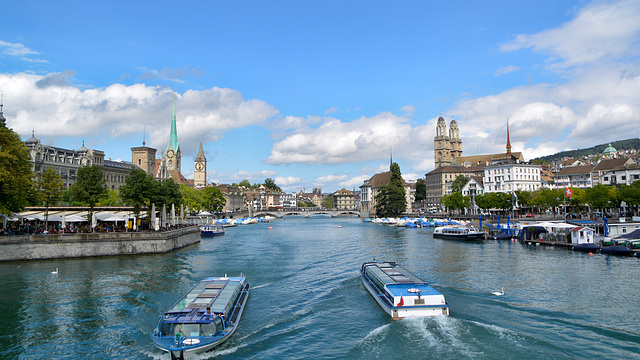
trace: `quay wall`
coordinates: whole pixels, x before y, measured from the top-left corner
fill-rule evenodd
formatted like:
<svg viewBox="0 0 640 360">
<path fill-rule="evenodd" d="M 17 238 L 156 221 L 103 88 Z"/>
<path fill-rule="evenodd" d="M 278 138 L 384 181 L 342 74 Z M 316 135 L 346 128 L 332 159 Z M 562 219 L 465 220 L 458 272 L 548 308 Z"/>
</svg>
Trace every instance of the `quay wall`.
<svg viewBox="0 0 640 360">
<path fill-rule="evenodd" d="M 0 261 L 15 261 L 72 258 L 145 254 L 160 253 L 165 253 L 200 242 L 200 233 L 198 225 L 190 227 L 159 232 L 90 233 L 68 234 L 51 234 L 6 236 L 0 237 Z"/>
</svg>

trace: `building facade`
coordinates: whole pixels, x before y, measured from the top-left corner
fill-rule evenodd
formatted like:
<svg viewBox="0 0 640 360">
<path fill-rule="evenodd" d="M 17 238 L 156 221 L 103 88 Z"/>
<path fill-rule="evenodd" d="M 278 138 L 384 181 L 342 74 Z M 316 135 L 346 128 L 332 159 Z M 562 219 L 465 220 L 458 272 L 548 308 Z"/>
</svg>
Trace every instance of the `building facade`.
<svg viewBox="0 0 640 360">
<path fill-rule="evenodd" d="M 350 210 L 355 209 L 354 199 L 354 195 L 352 191 L 347 190 L 344 188 L 334 193 L 334 208 L 341 210 Z"/>
<path fill-rule="evenodd" d="M 440 201 L 443 196 L 451 194 L 451 185 L 457 176 L 461 175 L 469 178 L 472 176 L 482 176 L 484 173 L 484 167 L 478 166 L 471 166 L 467 167 L 456 165 L 451 165 L 449 166 L 439 167 L 426 174 L 425 173 L 426 195 L 426 199 L 425 201 L 427 208 L 440 208 Z"/>
<path fill-rule="evenodd" d="M 391 171 L 387 172 L 376 174 L 364 182 L 364 184 L 360 186 L 361 192 L 361 211 L 366 212 L 370 214 L 375 215 L 376 202 L 375 198 L 382 188 L 390 183 L 391 175 Z M 406 213 L 411 213 L 412 211 L 411 193 L 410 186 L 402 179 L 403 186 L 405 194 L 405 199 L 407 204 Z"/>
<path fill-rule="evenodd" d="M 484 189 L 484 193 L 495 192 L 504 192 L 511 193 L 515 191 L 527 191 L 532 192 L 538 190 L 541 186 L 541 165 L 522 163 L 518 161 L 504 161 L 486 167 L 483 175 Z"/>
<path fill-rule="evenodd" d="M 194 161 L 194 188 L 206 187 L 207 185 L 206 177 L 207 167 L 207 162 L 203 148 L 202 141 L 201 139 L 198 152 L 196 157 Z"/>
</svg>

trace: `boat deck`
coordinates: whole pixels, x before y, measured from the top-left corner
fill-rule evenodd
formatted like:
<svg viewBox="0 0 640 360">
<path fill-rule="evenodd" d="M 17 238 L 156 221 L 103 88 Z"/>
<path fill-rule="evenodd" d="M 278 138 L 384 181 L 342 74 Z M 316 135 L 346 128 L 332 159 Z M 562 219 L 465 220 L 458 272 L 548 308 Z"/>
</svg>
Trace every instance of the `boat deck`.
<svg viewBox="0 0 640 360">
<path fill-rule="evenodd" d="M 242 278 L 208 278 L 203 280 L 188 293 L 169 310 L 164 314 L 170 316 L 172 322 L 186 323 L 198 321 L 201 316 L 205 315 L 204 310 L 210 306 L 212 314 L 226 314 L 232 304 L 233 295 L 240 290 L 240 287 Z"/>
</svg>

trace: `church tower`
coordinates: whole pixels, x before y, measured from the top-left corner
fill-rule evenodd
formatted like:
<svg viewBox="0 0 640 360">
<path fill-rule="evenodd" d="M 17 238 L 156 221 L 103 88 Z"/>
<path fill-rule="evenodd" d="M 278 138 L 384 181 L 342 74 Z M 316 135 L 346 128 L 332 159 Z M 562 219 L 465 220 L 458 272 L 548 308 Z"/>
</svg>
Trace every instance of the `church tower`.
<svg viewBox="0 0 640 360">
<path fill-rule="evenodd" d="M 441 113 L 437 121 L 436 134 L 434 138 L 434 154 L 435 168 L 446 166 L 451 164 L 451 148 L 450 139 L 447 135 L 447 128 L 446 123 Z"/>
<path fill-rule="evenodd" d="M 454 160 L 454 159 L 462 156 L 462 142 L 460 138 L 458 125 L 454 117 L 450 123 L 450 128 L 449 133 L 450 143 L 451 159 Z"/>
<path fill-rule="evenodd" d="M 171 125 L 170 139 L 165 152 L 167 168 L 169 172 L 176 170 L 181 174 L 181 152 L 177 135 L 176 117 L 175 104 L 175 95 L 174 93 L 173 109 L 173 113 Z"/>
<path fill-rule="evenodd" d="M 511 151 L 512 147 L 510 141 L 509 127 L 508 118 L 507 120 L 507 136 L 506 153 L 507 155 L 511 155 Z"/>
<path fill-rule="evenodd" d="M 198 188 L 201 187 L 205 187 L 207 184 L 206 179 L 207 165 L 207 161 L 203 149 L 202 140 L 200 140 L 200 144 L 198 152 L 194 162 L 194 187 Z"/>
</svg>

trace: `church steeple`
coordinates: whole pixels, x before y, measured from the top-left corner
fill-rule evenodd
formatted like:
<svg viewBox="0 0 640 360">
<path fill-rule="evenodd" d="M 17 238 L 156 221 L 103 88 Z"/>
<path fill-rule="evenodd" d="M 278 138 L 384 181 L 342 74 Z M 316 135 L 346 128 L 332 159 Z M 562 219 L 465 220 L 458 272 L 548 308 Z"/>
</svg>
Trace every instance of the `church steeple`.
<svg viewBox="0 0 640 360">
<path fill-rule="evenodd" d="M 169 142 L 167 147 L 167 151 L 168 151 L 170 147 L 173 151 L 177 153 L 179 149 L 179 143 L 177 135 L 176 115 L 175 104 L 175 94 L 174 92 L 173 107 L 172 120 L 171 125 L 171 129 Z"/>
<path fill-rule="evenodd" d="M 506 126 L 507 132 L 507 139 L 506 150 L 506 154 L 509 155 L 511 154 L 511 150 L 512 148 L 510 142 L 509 126 L 508 117 L 507 119 L 507 128 Z"/>
</svg>

